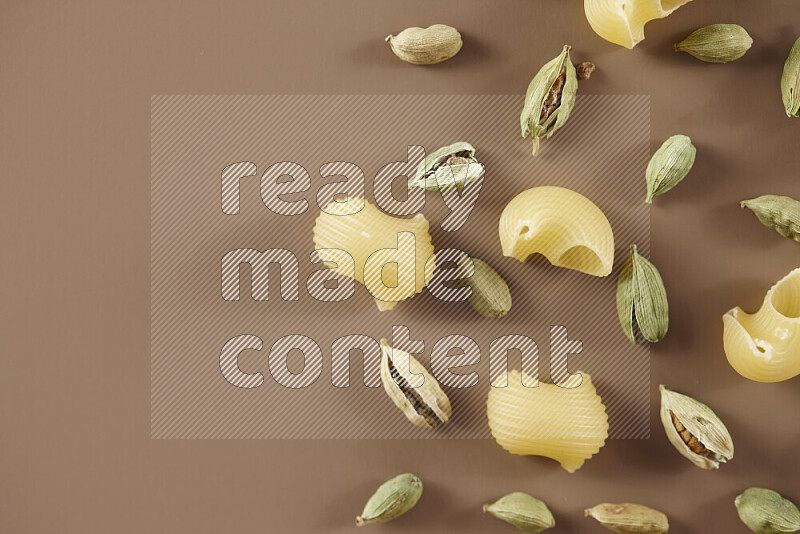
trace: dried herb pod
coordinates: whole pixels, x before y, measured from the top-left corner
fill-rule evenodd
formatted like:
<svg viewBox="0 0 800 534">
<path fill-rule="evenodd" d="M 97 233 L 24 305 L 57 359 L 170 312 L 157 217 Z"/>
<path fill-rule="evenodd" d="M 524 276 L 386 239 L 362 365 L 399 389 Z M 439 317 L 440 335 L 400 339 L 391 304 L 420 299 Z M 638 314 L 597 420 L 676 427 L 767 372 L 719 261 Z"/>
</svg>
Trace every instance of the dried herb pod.
<svg viewBox="0 0 800 534">
<path fill-rule="evenodd" d="M 781 90 L 783 103 L 788 117 L 795 117 L 800 115 L 800 37 L 794 44 L 784 65 L 781 81 Z"/>
<path fill-rule="evenodd" d="M 639 504 L 625 503 L 616 504 L 612 503 L 602 503 L 584 511 L 585 516 L 594 518 L 607 529 L 622 534 L 663 534 L 668 532 L 669 526 L 667 515 L 659 511 Z"/>
<path fill-rule="evenodd" d="M 449 399 L 433 376 L 415 358 L 405 351 L 393 349 L 384 338 L 381 342 L 382 357 L 381 362 L 381 379 L 384 389 L 394 403 L 414 425 L 422 428 L 433 429 L 441 422 L 447 422 L 451 415 L 452 411 Z"/>
<path fill-rule="evenodd" d="M 696 155 L 696 149 L 687 135 L 674 135 L 665 141 L 652 157 L 646 171 L 647 193 L 646 202 L 651 204 L 653 197 L 668 192 L 685 178 L 693 167 Z"/>
<path fill-rule="evenodd" d="M 800 201 L 785 196 L 765 195 L 753 199 L 741 201 L 740 206 L 752 211 L 763 225 L 774 230 L 784 237 L 800 242 Z"/>
<path fill-rule="evenodd" d="M 661 420 L 669 440 L 679 452 L 697 466 L 706 469 L 718 469 L 720 464 L 732 459 L 734 455 L 734 447 L 730 434 L 722 421 L 708 406 L 688 396 L 673 392 L 662 385 L 659 387 L 661 394 Z"/>
<path fill-rule="evenodd" d="M 500 318 L 507 314 L 512 305 L 511 295 L 508 286 L 501 276 L 490 266 L 478 258 L 471 258 L 465 254 L 461 258 L 458 268 L 459 272 L 465 272 L 470 261 L 474 268 L 473 274 L 466 278 L 460 278 L 460 285 L 471 289 L 472 293 L 468 300 L 471 306 L 484 317 L 491 318 Z"/>
<path fill-rule="evenodd" d="M 436 24 L 427 28 L 413 27 L 405 29 L 396 36 L 390 35 L 385 39 L 390 45 L 395 55 L 402 60 L 415 65 L 427 65 L 439 63 L 451 58 L 459 52 L 463 44 L 461 36 L 457 29 L 443 24 Z"/>
<path fill-rule="evenodd" d="M 475 158 L 476 150 L 472 145 L 466 142 L 458 142 L 447 146 L 442 147 L 428 155 L 417 168 L 415 176 L 408 184 L 409 189 L 414 188 L 421 188 L 432 191 L 442 191 L 460 187 L 477 179 L 483 171 L 483 167 Z"/>
<path fill-rule="evenodd" d="M 410 473 L 405 473 L 391 479 L 382 484 L 367 502 L 361 515 L 356 517 L 356 526 L 362 526 L 366 524 L 390 521 L 406 513 L 415 506 L 422 494 L 423 488 L 422 481 L 416 476 Z"/>
<path fill-rule="evenodd" d="M 736 498 L 734 502 L 741 521 L 756 534 L 768 534 L 791 533 L 800 531 L 800 511 L 795 504 L 783 497 L 778 493 L 772 490 L 754 487 L 746 490 Z"/>
<path fill-rule="evenodd" d="M 519 492 L 514 492 L 503 497 L 494 503 L 483 507 L 483 511 L 514 526 L 521 531 L 535 533 L 551 528 L 555 525 L 555 519 L 545 503 L 525 493 Z"/>
<path fill-rule="evenodd" d="M 642 256 L 638 254 L 636 245 L 631 245 L 629 252 L 629 258 L 619 274 L 616 299 L 618 316 L 622 329 L 631 342 L 635 343 L 642 338 L 652 343 L 660 341 L 667 333 L 669 321 L 669 315 L 667 295 L 662 279 L 658 270 L 654 265 Z"/>
<path fill-rule="evenodd" d="M 735 24 L 714 24 L 696 30 L 680 41 L 673 45 L 673 50 L 685 52 L 703 61 L 713 63 L 726 63 L 741 58 L 752 46 L 753 40 L 744 28 Z"/>
</svg>

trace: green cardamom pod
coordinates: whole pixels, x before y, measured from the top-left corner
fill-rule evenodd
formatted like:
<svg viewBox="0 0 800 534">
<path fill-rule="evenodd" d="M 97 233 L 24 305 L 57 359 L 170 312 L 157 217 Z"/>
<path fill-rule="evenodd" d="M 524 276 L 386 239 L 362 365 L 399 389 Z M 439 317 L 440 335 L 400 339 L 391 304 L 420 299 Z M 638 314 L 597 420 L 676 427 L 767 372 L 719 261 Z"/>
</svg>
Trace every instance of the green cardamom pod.
<svg viewBox="0 0 800 534">
<path fill-rule="evenodd" d="M 468 277 L 460 277 L 460 285 L 471 289 L 472 293 L 468 300 L 471 306 L 484 317 L 491 318 L 500 318 L 507 314 L 512 304 L 511 295 L 508 286 L 501 276 L 490 266 L 481 260 L 469 257 L 465 253 L 459 262 L 458 271 L 463 272 L 467 269 L 467 265 L 471 261 L 474 268 L 473 274 Z"/>
<path fill-rule="evenodd" d="M 436 24 L 427 28 L 413 27 L 405 29 L 397 35 L 389 35 L 386 39 L 395 55 L 402 60 L 415 65 L 429 65 L 439 63 L 451 58 L 459 52 L 463 45 L 461 34 L 455 28 L 442 24 Z"/>
<path fill-rule="evenodd" d="M 404 514 L 413 508 L 421 496 L 423 489 L 423 485 L 420 479 L 411 473 L 406 473 L 397 476 L 383 483 L 368 501 L 361 515 L 356 517 L 356 526 L 362 526 L 369 523 L 388 522 Z"/>
<path fill-rule="evenodd" d="M 673 45 L 674 51 L 683 51 L 705 62 L 718 63 L 725 63 L 741 58 L 752 46 L 753 40 L 744 28 L 735 24 L 714 24 L 699 29 L 693 32 L 681 41 Z"/>
<path fill-rule="evenodd" d="M 669 191 L 684 179 L 692 168 L 696 155 L 696 149 L 692 143 L 690 138 L 684 135 L 674 135 L 665 141 L 652 157 L 646 171 L 647 193 L 646 202 L 651 203 L 654 196 L 660 195 Z"/>
<path fill-rule="evenodd" d="M 642 338 L 652 343 L 660 341 L 667 333 L 669 321 L 668 301 L 666 291 L 658 269 L 649 261 L 637 253 L 636 245 L 631 245 L 629 252 L 629 257 L 619 274 L 616 299 L 619 320 L 623 330 L 630 341 L 635 343 Z"/>
<path fill-rule="evenodd" d="M 661 404 L 660 417 L 668 438 L 678 452 L 700 468 L 707 469 L 718 469 L 720 464 L 732 459 L 734 455 L 734 448 L 731 436 L 723 422 L 708 406 L 688 396 L 674 392 L 662 385 L 659 387 L 661 394 Z"/>
<path fill-rule="evenodd" d="M 763 225 L 776 231 L 781 235 L 800 243 L 800 201 L 785 196 L 765 195 L 753 199 L 741 201 L 740 206 L 752 211 Z"/>
<path fill-rule="evenodd" d="M 781 80 L 781 89 L 782 97 L 787 116 L 791 117 L 800 115 L 800 37 L 794 44 L 785 63 Z"/>
<path fill-rule="evenodd" d="M 574 106 L 578 83 L 577 71 L 570 58 L 571 46 L 565 45 L 560 55 L 547 63 L 539 70 L 529 85 L 526 95 L 524 107 L 520 116 L 520 120 L 523 138 L 530 136 L 533 144 L 533 155 L 537 156 L 541 137 L 549 137 L 565 124 Z"/>
<path fill-rule="evenodd" d="M 409 189 L 417 187 L 432 191 L 441 191 L 458 188 L 477 179 L 483 171 L 483 166 L 475 159 L 476 150 L 472 145 L 466 142 L 459 142 L 440 148 L 429 155 L 418 166 L 415 176 L 408 184 Z"/>
<path fill-rule="evenodd" d="M 770 534 L 791 533 L 800 531 L 800 512 L 795 504 L 784 498 L 777 492 L 767 489 L 753 487 L 746 490 L 734 500 L 740 520 L 756 534 Z"/>
<path fill-rule="evenodd" d="M 663 534 L 668 532 L 669 526 L 667 515 L 659 511 L 639 504 L 625 503 L 616 504 L 612 503 L 604 503 L 585 510 L 585 516 L 594 518 L 607 529 L 622 534 Z"/>
<path fill-rule="evenodd" d="M 537 533 L 555 526 L 555 519 L 545 503 L 527 494 L 520 492 L 514 492 L 503 497 L 494 503 L 483 507 L 483 511 L 514 526 L 524 532 Z"/>
</svg>

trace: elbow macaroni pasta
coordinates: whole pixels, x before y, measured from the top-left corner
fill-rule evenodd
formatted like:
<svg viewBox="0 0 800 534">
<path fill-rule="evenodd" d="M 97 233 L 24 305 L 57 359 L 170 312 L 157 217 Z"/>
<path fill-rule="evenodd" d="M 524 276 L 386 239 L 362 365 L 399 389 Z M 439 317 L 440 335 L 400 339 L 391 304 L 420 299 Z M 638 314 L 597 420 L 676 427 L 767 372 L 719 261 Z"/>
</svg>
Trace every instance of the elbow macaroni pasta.
<svg viewBox="0 0 800 534">
<path fill-rule="evenodd" d="M 584 0 L 585 13 L 588 21 L 594 31 L 603 38 L 611 42 L 630 49 L 644 39 L 644 26 L 648 21 L 666 17 L 674 11 L 691 0 Z"/>
</svg>

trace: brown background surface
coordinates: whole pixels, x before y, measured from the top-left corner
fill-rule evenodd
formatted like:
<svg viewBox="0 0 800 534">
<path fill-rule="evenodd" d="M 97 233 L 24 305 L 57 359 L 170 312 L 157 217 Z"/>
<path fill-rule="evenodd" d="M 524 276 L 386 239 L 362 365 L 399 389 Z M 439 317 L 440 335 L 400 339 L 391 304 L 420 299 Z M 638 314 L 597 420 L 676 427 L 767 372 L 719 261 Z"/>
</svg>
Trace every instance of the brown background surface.
<svg viewBox="0 0 800 534">
<path fill-rule="evenodd" d="M 771 487 L 800 502 L 799 426 L 795 408 L 800 399 L 797 381 L 765 386 L 742 379 L 724 362 L 720 315 L 735 305 L 755 309 L 770 285 L 800 263 L 798 245 L 771 233 L 735 205 L 740 199 L 770 192 L 800 196 L 797 173 L 799 121 L 785 118 L 777 89 L 781 66 L 800 29 L 800 2 L 696 1 L 647 29 L 647 39 L 632 52 L 603 41 L 588 28 L 579 0 L 454 1 L 270 1 L 162 2 L 3 2 L 0 11 L 2 201 L 3 205 L 0 340 L 0 530 L 13 533 L 78 532 L 348 532 L 367 495 L 388 475 L 411 469 L 426 481 L 425 496 L 413 513 L 377 532 L 510 531 L 479 512 L 480 505 L 512 490 L 525 490 L 547 501 L 559 521 L 558 532 L 603 532 L 581 516 L 581 509 L 601 501 L 634 500 L 667 511 L 676 532 L 745 532 L 731 504 L 736 493 L 752 484 Z M 651 350 L 654 418 L 656 385 L 661 382 L 707 401 L 729 425 L 736 443 L 736 459 L 716 473 L 697 470 L 674 451 L 655 425 L 651 440 L 614 440 L 573 476 L 551 462 L 511 457 L 489 440 L 381 441 L 150 440 L 149 435 L 149 108 L 151 94 L 412 93 L 514 94 L 523 92 L 533 72 L 565 42 L 600 66 L 586 93 L 651 95 L 652 149 L 673 132 L 690 134 L 699 150 L 691 177 L 652 208 L 652 257 L 663 273 L 673 310 L 670 336 Z M 405 27 L 446 21 L 463 31 L 466 47 L 454 60 L 434 68 L 415 68 L 395 60 L 381 40 Z M 671 51 L 669 44 L 699 26 L 717 22 L 741 22 L 756 40 L 744 59 L 726 66 L 707 65 Z"/>
</svg>

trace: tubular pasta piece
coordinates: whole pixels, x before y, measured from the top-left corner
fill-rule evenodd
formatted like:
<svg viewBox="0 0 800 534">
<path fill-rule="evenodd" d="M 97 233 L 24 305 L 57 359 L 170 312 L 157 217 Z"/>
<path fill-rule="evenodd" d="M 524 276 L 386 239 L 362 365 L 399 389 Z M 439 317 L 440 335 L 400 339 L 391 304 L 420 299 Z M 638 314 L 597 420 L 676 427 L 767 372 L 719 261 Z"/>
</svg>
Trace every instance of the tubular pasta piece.
<svg viewBox="0 0 800 534">
<path fill-rule="evenodd" d="M 340 275 L 351 277 L 365 285 L 375 299 L 378 308 L 382 311 L 394 308 L 398 303 L 422 291 L 432 277 L 435 266 L 434 249 L 431 242 L 428 222 L 422 214 L 409 218 L 392 217 L 361 198 L 351 198 L 343 202 L 333 201 L 324 209 L 316 220 L 313 240 L 321 260 Z M 348 269 L 335 260 L 342 255 L 341 250 L 351 255 L 355 263 L 355 270 Z"/>
<path fill-rule="evenodd" d="M 666 17 L 674 11 L 691 0 L 584 0 L 584 6 L 587 19 L 593 30 L 601 37 L 611 42 L 630 49 L 644 39 L 644 26 L 649 21 Z"/>
<path fill-rule="evenodd" d="M 760 382 L 777 382 L 787 380 L 800 374 L 800 268 L 796 268 L 777 283 L 767 292 L 760 310 L 754 314 L 747 314 L 739 306 L 723 315 L 724 335 L 724 348 L 728 361 L 737 372 L 748 379 Z"/>
<path fill-rule="evenodd" d="M 608 435 L 608 422 L 605 408 L 592 383 L 589 374 L 582 374 L 582 381 L 577 387 L 568 387 L 575 384 L 574 380 L 581 380 L 577 375 L 561 386 L 540 383 L 538 387 L 530 388 L 523 385 L 523 375 L 515 370 L 508 374 L 508 387 L 490 387 L 487 405 L 487 414 L 491 431 L 498 444 L 512 454 L 545 456 L 558 461 L 564 469 L 571 473 L 575 471 L 602 448 Z M 526 375 L 526 383 L 530 380 Z"/>
<path fill-rule="evenodd" d="M 587 198 L 574 191 L 560 187 L 544 186 L 526 190 L 511 200 L 504 210 L 499 225 L 499 233 L 504 255 L 523 261 L 532 254 L 541 253 L 553 265 L 577 270 L 595 276 L 606 276 L 611 273 L 614 257 L 614 241 L 611 226 L 602 211 Z"/>
</svg>

